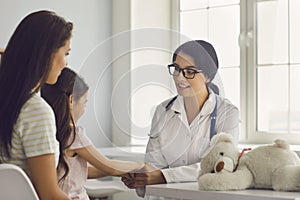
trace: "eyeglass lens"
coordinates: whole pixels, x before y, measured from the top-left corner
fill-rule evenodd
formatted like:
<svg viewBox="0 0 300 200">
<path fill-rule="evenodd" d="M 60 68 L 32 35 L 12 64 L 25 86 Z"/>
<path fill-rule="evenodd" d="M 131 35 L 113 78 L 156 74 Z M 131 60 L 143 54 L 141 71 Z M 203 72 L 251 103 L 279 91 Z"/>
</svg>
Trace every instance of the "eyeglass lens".
<svg viewBox="0 0 300 200">
<path fill-rule="evenodd" d="M 182 73 L 184 77 L 189 79 L 193 79 L 195 75 L 195 73 L 199 73 L 198 72 L 192 69 L 183 68 L 185 69 L 183 69 L 177 66 L 169 66 L 169 73 L 174 76 L 178 76 L 182 70 Z"/>
</svg>

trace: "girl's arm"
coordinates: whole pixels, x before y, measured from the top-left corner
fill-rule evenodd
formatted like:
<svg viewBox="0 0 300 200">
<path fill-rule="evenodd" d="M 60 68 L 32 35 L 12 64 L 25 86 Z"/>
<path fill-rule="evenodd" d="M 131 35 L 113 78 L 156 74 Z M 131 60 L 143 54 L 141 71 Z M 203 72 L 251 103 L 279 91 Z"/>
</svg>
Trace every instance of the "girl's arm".
<svg viewBox="0 0 300 200">
<path fill-rule="evenodd" d="M 101 153 L 96 149 L 94 145 L 91 145 L 86 147 L 72 150 L 70 151 L 73 151 L 79 156 L 83 158 L 98 170 L 89 170 L 91 174 L 88 176 L 91 177 L 96 178 L 95 175 L 98 177 L 109 176 L 120 176 L 129 172 L 133 172 L 141 169 L 144 167 L 144 163 L 140 163 L 128 161 L 112 160 L 108 158 Z M 99 170 L 99 172 L 96 171 Z"/>
<path fill-rule="evenodd" d="M 28 165 L 30 173 L 30 178 L 37 192 L 40 199 L 43 200 L 69 200 L 69 199 L 66 194 L 63 193 L 58 186 L 57 182 L 57 178 L 54 154 L 46 154 L 40 156 L 32 157 L 28 158 Z"/>
<path fill-rule="evenodd" d="M 88 166 L 88 179 L 92 179 L 104 177 L 106 176 L 106 173 L 103 172 L 99 170 L 93 166 Z"/>
</svg>

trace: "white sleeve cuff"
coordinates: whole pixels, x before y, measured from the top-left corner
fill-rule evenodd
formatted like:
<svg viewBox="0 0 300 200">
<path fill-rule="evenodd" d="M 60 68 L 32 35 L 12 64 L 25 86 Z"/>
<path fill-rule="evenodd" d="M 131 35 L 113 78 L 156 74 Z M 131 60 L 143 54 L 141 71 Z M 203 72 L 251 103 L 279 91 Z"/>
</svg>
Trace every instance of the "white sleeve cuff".
<svg viewBox="0 0 300 200">
<path fill-rule="evenodd" d="M 167 169 L 162 169 L 161 171 L 164 176 L 165 179 L 167 183 L 171 183 L 176 181 L 174 181 L 173 172 L 172 174 L 173 169 L 171 168 Z"/>
<path fill-rule="evenodd" d="M 167 183 L 178 182 L 186 182 L 197 181 L 197 179 L 200 169 L 200 163 L 196 163 L 188 166 L 182 166 L 173 168 L 163 169 L 161 171 L 163 174 Z"/>
</svg>

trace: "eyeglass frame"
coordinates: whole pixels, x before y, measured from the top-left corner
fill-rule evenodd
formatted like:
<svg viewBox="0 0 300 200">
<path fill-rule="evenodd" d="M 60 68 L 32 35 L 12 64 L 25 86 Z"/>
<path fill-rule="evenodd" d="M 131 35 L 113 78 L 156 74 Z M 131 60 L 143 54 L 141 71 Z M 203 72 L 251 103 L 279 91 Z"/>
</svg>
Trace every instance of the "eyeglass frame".
<svg viewBox="0 0 300 200">
<path fill-rule="evenodd" d="M 194 79 L 195 75 L 195 74 L 200 73 L 204 72 L 203 71 L 203 70 L 196 69 L 192 69 L 196 67 L 194 66 L 188 66 L 184 68 L 180 68 L 178 64 L 174 63 L 169 64 L 167 65 L 169 70 L 168 70 L 170 75 L 175 76 L 179 76 L 181 71 L 183 75 L 186 79 Z M 192 70 L 193 72 L 193 77 L 187 77 L 185 71 L 183 70 Z M 173 71 L 178 71 L 178 75 L 172 74 L 170 70 L 171 67 L 175 67 L 175 70 Z"/>
</svg>

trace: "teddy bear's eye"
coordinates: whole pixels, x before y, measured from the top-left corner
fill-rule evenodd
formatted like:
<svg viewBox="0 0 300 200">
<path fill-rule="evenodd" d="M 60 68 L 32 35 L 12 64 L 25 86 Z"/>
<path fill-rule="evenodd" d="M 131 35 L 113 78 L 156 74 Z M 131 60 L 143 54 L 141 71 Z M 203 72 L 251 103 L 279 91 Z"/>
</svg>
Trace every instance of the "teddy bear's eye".
<svg viewBox="0 0 300 200">
<path fill-rule="evenodd" d="M 220 155 L 223 156 L 224 154 L 224 152 L 220 152 Z"/>
</svg>

